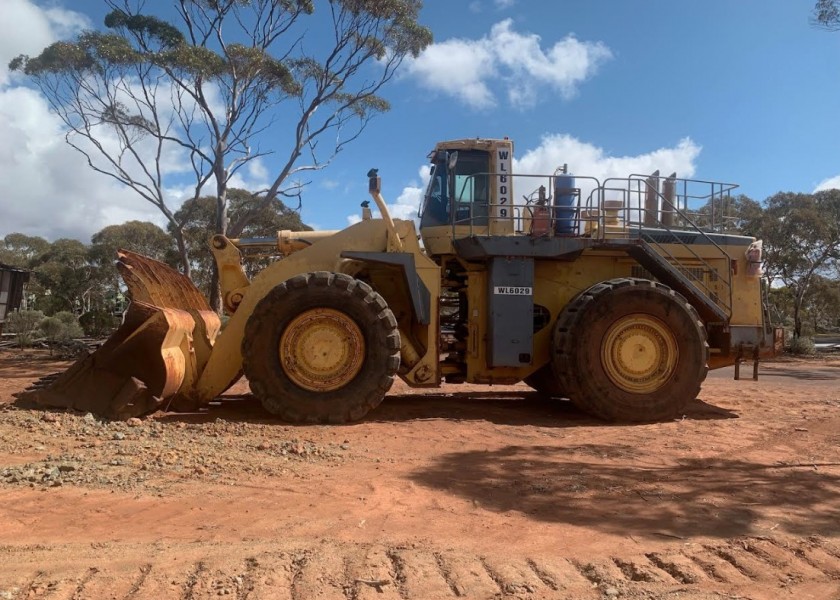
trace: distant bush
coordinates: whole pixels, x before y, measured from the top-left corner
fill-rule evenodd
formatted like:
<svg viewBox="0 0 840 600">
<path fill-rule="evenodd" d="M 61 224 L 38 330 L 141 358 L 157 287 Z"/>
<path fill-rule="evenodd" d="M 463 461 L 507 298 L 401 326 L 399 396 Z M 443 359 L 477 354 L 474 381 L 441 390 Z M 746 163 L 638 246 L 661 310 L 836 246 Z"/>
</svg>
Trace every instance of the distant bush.
<svg viewBox="0 0 840 600">
<path fill-rule="evenodd" d="M 797 338 L 792 338 L 789 343 L 787 350 L 790 353 L 794 355 L 815 355 L 816 349 L 812 338 L 808 337 L 799 337 Z"/>
<path fill-rule="evenodd" d="M 84 332 L 77 318 L 72 313 L 65 311 L 57 313 L 53 316 L 43 318 L 39 325 L 39 328 L 50 350 L 50 354 L 53 354 L 54 348 L 59 345 L 64 344 L 75 338 L 83 337 Z"/>
<path fill-rule="evenodd" d="M 64 335 L 66 339 L 70 339 L 79 338 L 84 336 L 84 331 L 79 320 L 75 315 L 68 311 L 61 311 L 52 316 L 59 320 L 65 327 Z"/>
<path fill-rule="evenodd" d="M 120 319 L 105 310 L 100 309 L 96 309 L 82 315 L 79 320 L 86 334 L 92 337 L 103 337 L 111 334 L 120 324 Z"/>
<path fill-rule="evenodd" d="M 18 345 L 22 348 L 30 346 L 39 333 L 38 329 L 40 324 L 44 320 L 44 315 L 41 311 L 31 310 L 20 310 L 12 313 L 7 316 L 6 327 L 9 332 L 15 334 Z"/>
</svg>

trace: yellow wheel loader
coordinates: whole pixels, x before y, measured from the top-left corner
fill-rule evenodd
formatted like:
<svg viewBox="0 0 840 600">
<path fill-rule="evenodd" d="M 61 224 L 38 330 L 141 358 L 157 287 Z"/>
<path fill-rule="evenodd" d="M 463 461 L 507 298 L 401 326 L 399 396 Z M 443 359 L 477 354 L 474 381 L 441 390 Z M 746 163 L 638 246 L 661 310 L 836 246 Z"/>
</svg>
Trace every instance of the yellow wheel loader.
<svg viewBox="0 0 840 600">
<path fill-rule="evenodd" d="M 253 393 L 269 412 L 294 423 L 341 423 L 361 419 L 382 401 L 397 375 L 412 387 L 435 387 L 447 383 L 511 384 L 523 381 L 545 395 L 567 398 L 595 417 L 619 421 L 645 421 L 675 418 L 697 394 L 708 370 L 752 360 L 756 377 L 759 358 L 777 351 L 780 332 L 769 326 L 762 303 L 760 241 L 728 232 L 726 206 L 734 185 L 651 174 L 599 180 L 570 174 L 564 166 L 547 175 L 513 175 L 513 143 L 508 139 L 466 139 L 438 143 L 430 155 L 431 176 L 419 216 L 420 236 L 412 221 L 392 220 L 380 192 L 381 182 L 374 169 L 369 174 L 370 192 L 380 214 L 375 218 L 365 202 L 361 221 L 341 231 L 279 232 L 276 237 L 245 239 L 212 238 L 212 248 L 219 271 L 225 311 L 231 316 L 225 328 L 190 281 L 165 265 L 129 252 L 120 252 L 118 264 L 132 298 L 123 325 L 99 350 L 27 394 L 43 405 L 68 407 L 122 419 L 161 409 L 194 410 L 210 402 L 245 374 Z M 242 267 L 242 252 L 256 249 L 280 258 L 249 280 Z"/>
</svg>

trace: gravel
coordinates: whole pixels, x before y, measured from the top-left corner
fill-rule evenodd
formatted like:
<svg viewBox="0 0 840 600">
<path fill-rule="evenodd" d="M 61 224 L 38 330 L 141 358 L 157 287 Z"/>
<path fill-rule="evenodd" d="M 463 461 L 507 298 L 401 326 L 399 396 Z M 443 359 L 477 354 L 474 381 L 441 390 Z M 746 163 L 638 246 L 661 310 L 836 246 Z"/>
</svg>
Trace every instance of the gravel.
<svg viewBox="0 0 840 600">
<path fill-rule="evenodd" d="M 194 480 L 209 481 L 232 485 L 242 480 L 243 475 L 250 477 L 297 477 L 295 466 L 303 462 L 339 463 L 348 459 L 350 443 L 318 443 L 295 436 L 295 429 L 277 424 L 232 422 L 221 419 L 200 423 L 189 423 L 176 416 L 162 414 L 160 418 L 134 419 L 124 422 L 109 422 L 89 413 L 14 409 L 3 411 L 4 426 L 0 431 L 0 454 L 15 459 L 14 464 L 0 464 L 0 485 L 37 487 L 45 490 L 70 486 L 95 489 L 107 488 L 139 493 L 161 493 Z"/>
</svg>

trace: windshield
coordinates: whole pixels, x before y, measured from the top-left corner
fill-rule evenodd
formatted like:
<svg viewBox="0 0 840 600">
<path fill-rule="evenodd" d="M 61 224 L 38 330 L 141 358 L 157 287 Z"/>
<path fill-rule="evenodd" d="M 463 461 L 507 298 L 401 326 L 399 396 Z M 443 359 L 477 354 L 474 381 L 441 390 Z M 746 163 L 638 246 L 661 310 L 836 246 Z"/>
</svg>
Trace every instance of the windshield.
<svg viewBox="0 0 840 600">
<path fill-rule="evenodd" d="M 454 217 L 456 224 L 487 225 L 489 194 L 488 182 L 489 158 L 488 152 L 473 150 L 460 151 L 452 178 L 447 170 L 447 163 L 449 156 L 441 152 L 432 164 L 429 182 L 426 190 L 420 222 L 421 227 L 446 225 L 451 224 Z M 456 198 L 454 216 L 450 198 L 450 193 Z"/>
<path fill-rule="evenodd" d="M 446 171 L 442 160 L 432 164 L 429 181 L 424 200 L 424 206 L 421 215 L 421 227 L 445 225 L 449 223 L 449 209 L 445 191 L 446 187 Z"/>
</svg>

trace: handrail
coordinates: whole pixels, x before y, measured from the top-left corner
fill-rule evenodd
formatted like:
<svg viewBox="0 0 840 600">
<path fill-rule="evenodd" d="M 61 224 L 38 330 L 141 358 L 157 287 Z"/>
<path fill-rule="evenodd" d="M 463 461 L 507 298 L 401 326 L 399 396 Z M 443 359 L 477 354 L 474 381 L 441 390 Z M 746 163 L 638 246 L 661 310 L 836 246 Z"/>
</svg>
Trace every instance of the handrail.
<svg viewBox="0 0 840 600">
<path fill-rule="evenodd" d="M 462 200 L 466 191 L 473 188 L 468 186 L 472 180 L 481 177 L 495 178 L 505 176 L 512 180 L 528 180 L 541 179 L 545 180 L 547 190 L 553 191 L 551 184 L 554 175 L 534 174 L 515 174 L 475 173 L 466 176 L 459 190 L 456 190 L 456 199 L 450 202 L 454 209 L 450 211 L 450 224 L 454 239 L 456 226 L 469 226 L 468 236 L 474 236 L 474 228 L 479 226 L 477 221 L 486 219 L 487 223 L 480 227 L 489 227 L 491 220 L 498 221 L 508 219 L 514 223 L 514 231 L 527 233 L 516 228 L 515 224 L 518 219 L 522 219 L 521 208 L 532 207 L 537 204 L 528 198 L 533 198 L 537 192 L 539 184 L 535 185 L 533 191 L 523 197 L 527 198 L 525 204 L 513 203 L 505 207 L 511 209 L 511 215 L 504 217 L 494 216 L 494 209 L 502 206 L 491 202 L 481 205 L 487 207 L 487 215 L 474 215 L 474 202 Z M 554 206 L 553 201 L 553 195 L 548 195 L 545 207 L 549 210 L 550 219 L 549 236 L 556 236 L 556 226 L 560 211 L 574 210 L 574 214 L 572 218 L 575 231 L 579 232 L 583 223 L 590 222 L 598 223 L 603 218 L 597 217 L 582 217 L 580 199 L 575 207 Z M 600 187 L 600 180 L 594 177 L 574 175 L 575 179 L 594 183 L 594 189 Z M 470 210 L 467 217 L 458 219 L 457 214 L 460 207 Z M 520 217 L 515 217 L 515 211 L 520 208 Z M 579 186 L 575 191 L 580 192 Z M 592 211 L 594 207 L 587 207 Z"/>
<path fill-rule="evenodd" d="M 626 201 L 622 210 L 629 216 L 631 211 L 635 211 L 641 215 L 652 215 L 657 230 L 663 230 L 672 236 L 675 242 L 681 245 L 710 273 L 715 273 L 720 281 L 726 286 L 726 302 L 700 279 L 693 275 L 683 263 L 648 233 L 644 232 L 643 225 L 646 219 L 640 219 L 636 222 L 628 218 L 625 223 L 638 223 L 638 237 L 646 242 L 656 246 L 659 252 L 673 262 L 711 298 L 729 314 L 731 314 L 732 298 L 733 293 L 729 263 L 730 257 L 727 252 L 704 231 L 693 222 L 675 203 L 671 203 L 659 190 L 648 183 L 648 176 L 632 175 L 626 178 L 610 178 L 604 181 L 604 188 L 616 191 L 626 191 Z M 678 234 L 681 230 L 699 234 L 709 244 L 715 247 L 722 258 L 726 260 L 724 272 L 725 276 L 694 251 L 691 246 L 682 242 Z M 682 221 L 691 226 L 678 229 L 667 225 L 660 220 L 658 210 L 650 211 L 643 204 L 642 200 L 647 191 L 651 191 L 657 196 L 657 204 L 667 202 Z M 627 182 L 627 189 L 606 187 L 609 181 L 618 181 Z M 630 195 L 637 195 L 640 201 L 638 206 L 631 206 Z M 700 183 L 715 183 L 692 180 L 685 180 Z M 631 187 L 634 183 L 638 186 L 635 192 Z"/>
<path fill-rule="evenodd" d="M 655 247 L 657 253 L 679 269 L 692 284 L 730 315 L 733 301 L 731 258 L 716 240 L 688 214 L 693 202 L 704 202 L 709 208 L 710 227 L 715 228 L 719 225 L 716 203 L 724 203 L 736 184 L 658 176 L 650 182 L 648 175 L 633 174 L 625 178 L 611 177 L 601 181 L 595 177 L 574 175 L 576 199 L 573 206 L 558 206 L 554 204 L 553 175 L 523 174 L 506 174 L 511 183 L 527 181 L 534 191 L 524 195 L 525 204 L 513 202 L 505 206 L 509 211 L 505 217 L 497 216 L 500 205 L 491 202 L 492 179 L 503 174 L 476 173 L 466 176 L 451 202 L 450 219 L 453 240 L 456 236 L 455 227 L 469 226 L 467 235 L 474 236 L 479 226 L 481 235 L 490 235 L 494 223 L 510 219 L 512 233 L 536 235 L 526 221 L 525 208 L 534 213 L 538 189 L 542 183 L 546 188 L 544 208 L 548 217 L 548 227 L 541 228 L 541 235 L 548 237 L 587 237 L 599 241 L 625 236 L 637 238 Z M 709 261 L 718 259 L 702 257 L 680 236 L 680 232 L 689 232 L 713 247 L 725 262 L 724 268 L 715 268 Z M 480 177 L 485 178 L 486 202 L 481 202 L 482 214 L 476 214 L 476 201 L 463 199 L 475 188 L 474 181 Z M 659 179 L 674 181 L 674 198 L 668 199 L 659 188 Z M 665 246 L 671 243 L 683 246 L 689 255 L 679 258 Z M 694 265 L 709 274 L 709 284 L 691 270 Z M 673 214 L 673 223 L 664 223 L 659 212 L 664 209 Z M 569 233 L 558 233 L 557 222 L 566 220 Z M 644 203 L 648 194 L 657 201 L 650 210 Z M 708 186 L 709 193 L 696 193 L 697 186 Z M 726 221 L 725 205 L 720 213 L 720 225 Z M 609 206 L 609 200 L 618 200 L 616 206 Z M 590 190 L 582 199 L 582 189 Z M 462 218 L 458 216 L 459 211 L 467 211 Z M 661 239 L 661 235 L 667 236 L 672 242 Z"/>
</svg>

